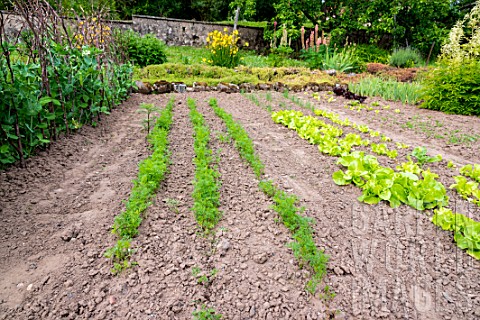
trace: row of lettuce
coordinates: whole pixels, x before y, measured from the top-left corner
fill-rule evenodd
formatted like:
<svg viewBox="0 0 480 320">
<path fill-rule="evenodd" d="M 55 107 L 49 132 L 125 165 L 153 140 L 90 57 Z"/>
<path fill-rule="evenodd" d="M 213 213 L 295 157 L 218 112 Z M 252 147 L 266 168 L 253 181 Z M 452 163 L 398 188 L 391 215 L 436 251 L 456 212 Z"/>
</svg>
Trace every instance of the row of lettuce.
<svg viewBox="0 0 480 320">
<path fill-rule="evenodd" d="M 434 208 L 432 222 L 443 229 L 454 232 L 454 239 L 458 246 L 475 258 L 480 259 L 480 223 L 446 208 L 449 204 L 449 199 L 444 185 L 437 180 L 438 175 L 422 167 L 425 163 L 438 161 L 442 159 L 440 155 L 433 157 L 427 157 L 425 148 L 418 147 L 412 152 L 412 156 L 416 158 L 417 162 L 412 161 L 410 156 L 408 162 L 400 163 L 395 170 L 385 166 L 380 165 L 376 157 L 353 149 L 369 146 L 374 153 L 392 158 L 396 158 L 398 154 L 396 148 L 390 149 L 384 144 L 376 144 L 353 133 L 344 135 L 341 128 L 327 123 L 315 117 L 309 116 L 304 116 L 302 112 L 293 110 L 283 110 L 271 113 L 274 122 L 284 125 L 297 132 L 300 137 L 318 146 L 319 151 L 328 155 L 340 157 L 337 163 L 345 169 L 333 173 L 333 179 L 336 184 L 343 185 L 354 184 L 363 191 L 358 200 L 370 204 L 376 204 L 382 201 L 388 202 L 390 206 L 394 208 L 404 204 L 421 211 Z M 480 191 L 477 184 L 480 179 L 480 165 L 468 165 L 460 169 L 461 175 L 454 177 L 456 183 L 449 187 L 455 190 L 465 199 L 476 204 L 480 205 Z M 390 139 L 363 126 L 353 123 L 347 119 L 342 120 L 334 113 L 316 109 L 310 109 L 317 115 L 330 119 L 333 123 L 353 128 L 372 137 L 380 135 L 385 142 Z M 397 142 L 397 149 L 409 148 L 404 144 Z M 469 177 L 477 181 L 470 181 L 465 177 Z"/>
</svg>

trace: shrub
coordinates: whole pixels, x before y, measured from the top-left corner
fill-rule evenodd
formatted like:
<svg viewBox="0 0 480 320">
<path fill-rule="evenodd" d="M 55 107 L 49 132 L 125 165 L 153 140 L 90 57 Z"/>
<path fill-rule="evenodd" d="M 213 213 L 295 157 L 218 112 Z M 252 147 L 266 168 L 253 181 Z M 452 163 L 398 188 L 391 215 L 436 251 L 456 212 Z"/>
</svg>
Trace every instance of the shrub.
<svg viewBox="0 0 480 320">
<path fill-rule="evenodd" d="M 389 51 L 380 48 L 374 45 L 362 44 L 356 45 L 355 56 L 359 62 L 368 63 L 375 63 L 388 64 L 390 60 L 390 55 Z"/>
<path fill-rule="evenodd" d="M 428 109 L 442 111 L 446 113 L 480 116 L 480 61 L 471 60 L 462 64 L 445 64 L 425 76 L 423 83 L 424 88 L 423 95 L 424 102 L 420 107 Z"/>
<path fill-rule="evenodd" d="M 132 63 L 139 66 L 143 67 L 149 65 L 161 64 L 166 62 L 167 60 L 165 52 L 165 46 L 164 42 L 157 38 L 152 34 L 148 34 L 144 36 L 140 36 L 139 34 L 132 31 L 127 31 L 120 36 L 125 37 L 128 55 Z"/>
<path fill-rule="evenodd" d="M 422 58 L 419 52 L 411 47 L 395 49 L 389 61 L 390 65 L 401 68 L 409 68 L 418 65 L 422 62 Z"/>
<path fill-rule="evenodd" d="M 424 102 L 421 107 L 450 113 L 466 115 L 473 115 L 480 116 L 480 63 L 479 59 L 480 51 L 480 0 L 476 5 L 469 14 L 468 14 L 452 28 L 448 40 L 442 48 L 441 62 L 439 67 L 425 77 L 423 82 L 425 88 L 423 96 Z"/>
</svg>

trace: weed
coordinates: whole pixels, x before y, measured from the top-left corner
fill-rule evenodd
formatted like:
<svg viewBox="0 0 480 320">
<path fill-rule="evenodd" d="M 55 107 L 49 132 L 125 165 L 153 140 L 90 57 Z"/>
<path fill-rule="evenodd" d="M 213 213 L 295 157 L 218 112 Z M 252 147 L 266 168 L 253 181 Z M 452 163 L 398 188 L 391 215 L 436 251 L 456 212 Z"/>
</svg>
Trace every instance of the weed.
<svg viewBox="0 0 480 320">
<path fill-rule="evenodd" d="M 438 162 L 442 160 L 442 156 L 440 155 L 433 157 L 427 155 L 427 149 L 424 147 L 417 147 L 412 151 L 411 156 L 412 156 L 417 159 L 418 163 L 422 166 L 426 163 Z"/>
<path fill-rule="evenodd" d="M 180 202 L 176 199 L 171 198 L 167 198 L 165 201 L 167 206 L 169 209 L 171 211 L 177 214 L 179 214 L 179 211 L 178 206 Z"/>
<path fill-rule="evenodd" d="M 223 317 L 222 316 L 221 314 L 216 314 L 215 310 L 212 308 L 208 308 L 204 305 L 203 304 L 201 308 L 202 309 L 193 311 L 192 315 L 194 320 L 219 320 Z"/>
<path fill-rule="evenodd" d="M 192 274 L 195 278 L 196 277 L 200 274 L 201 270 L 199 267 L 195 266 L 193 267 L 192 268 Z"/>
<path fill-rule="evenodd" d="M 126 239 L 121 239 L 117 241 L 115 246 L 106 250 L 104 257 L 112 260 L 114 264 L 111 270 L 112 274 L 117 274 L 128 268 L 129 268 L 137 264 L 134 262 L 130 262 L 129 259 L 132 254 L 134 250 L 130 248 L 130 240 Z"/>
<path fill-rule="evenodd" d="M 270 102 L 272 101 L 272 95 L 269 91 L 268 93 L 267 91 L 265 99 Z"/>
<path fill-rule="evenodd" d="M 141 104 L 138 111 L 136 112 L 145 113 L 147 118 L 142 120 L 142 124 L 144 128 L 147 132 L 147 135 L 150 134 L 150 129 L 152 124 L 155 120 L 156 119 L 152 118 L 152 114 L 159 111 L 159 109 L 153 104 L 141 103 Z"/>
</svg>

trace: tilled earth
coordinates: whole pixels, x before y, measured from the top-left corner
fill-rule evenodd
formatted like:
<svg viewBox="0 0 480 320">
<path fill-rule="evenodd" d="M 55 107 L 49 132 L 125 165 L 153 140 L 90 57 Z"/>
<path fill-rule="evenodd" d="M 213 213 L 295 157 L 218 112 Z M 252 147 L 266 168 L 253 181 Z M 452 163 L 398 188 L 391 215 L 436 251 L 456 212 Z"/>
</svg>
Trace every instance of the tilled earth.
<svg viewBox="0 0 480 320">
<path fill-rule="evenodd" d="M 0 319 L 191 319 L 193 311 L 202 307 L 212 308 L 226 319 L 318 319 L 333 318 L 356 319 L 480 319 L 480 264 L 455 246 L 451 234 L 437 229 L 425 214 L 403 206 L 393 210 L 384 204 L 369 206 L 358 202 L 359 190 L 353 186 L 341 187 L 334 184 L 331 174 L 338 169 L 335 157 L 325 156 L 291 130 L 273 123 L 269 112 L 241 94 L 203 93 L 175 94 L 174 122 L 170 136 L 171 163 L 170 170 L 145 218 L 133 245 L 137 250 L 132 259 L 139 265 L 118 276 L 110 274 L 111 263 L 102 254 L 116 239 L 110 232 L 114 217 L 122 211 L 137 173 L 137 165 L 149 152 L 141 122 L 143 116 L 135 111 L 142 101 L 164 107 L 169 97 L 164 95 L 146 96 L 135 94 L 103 120 L 97 128 L 84 127 L 77 134 L 62 139 L 29 160 L 27 170 L 12 168 L 0 174 Z M 285 190 L 297 195 L 306 209 L 305 214 L 316 219 L 314 240 L 330 257 L 328 273 L 323 286 L 329 285 L 337 295 L 333 300 L 308 294 L 304 289 L 310 272 L 301 268 L 287 245 L 291 239 L 288 231 L 278 220 L 278 215 L 269 207 L 273 204 L 258 188 L 254 173 L 241 159 L 229 139 L 223 124 L 214 114 L 206 101 L 215 96 L 220 106 L 240 121 L 254 142 L 260 157 L 266 166 L 265 174 Z M 473 139 L 458 144 L 458 138 L 468 138 L 480 133 L 479 118 L 451 116 L 390 103 L 391 107 L 376 118 L 363 110 L 359 113 L 342 108 L 346 101 L 341 98 L 330 104 L 326 98 L 321 102 L 310 99 L 317 107 L 337 112 L 358 123 L 365 123 L 398 141 L 414 146 L 423 145 L 460 165 L 479 161 L 479 143 Z M 211 147 L 216 154 L 221 175 L 221 209 L 223 216 L 213 236 L 206 237 L 199 232 L 191 210 L 194 170 L 193 129 L 188 116 L 187 97 L 193 97 L 212 132 Z M 263 92 L 257 94 L 262 106 L 270 105 L 273 110 L 296 109 L 309 113 L 275 93 L 269 98 Z M 460 211 L 479 220 L 479 210 L 466 205 L 454 192 L 448 192 Z M 453 174 L 443 163 L 430 166 L 448 186 Z M 379 158 L 383 164 L 394 165 L 389 159 Z M 396 108 L 402 109 L 400 114 L 392 112 Z M 429 121 L 430 126 L 418 124 Z M 383 106 L 387 102 L 376 99 Z"/>
</svg>

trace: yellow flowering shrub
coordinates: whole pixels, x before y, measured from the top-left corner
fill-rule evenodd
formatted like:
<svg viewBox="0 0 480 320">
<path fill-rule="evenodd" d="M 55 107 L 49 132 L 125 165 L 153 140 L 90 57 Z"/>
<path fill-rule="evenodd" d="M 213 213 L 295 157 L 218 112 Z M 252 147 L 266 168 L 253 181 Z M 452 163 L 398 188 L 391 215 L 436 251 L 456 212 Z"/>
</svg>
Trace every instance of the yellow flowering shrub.
<svg viewBox="0 0 480 320">
<path fill-rule="evenodd" d="M 224 32 L 216 30 L 209 33 L 206 39 L 207 47 L 210 51 L 210 56 L 208 60 L 204 58 L 204 62 L 212 65 L 231 68 L 237 66 L 240 60 L 238 43 L 240 39 L 237 29 L 230 33 L 229 33 L 227 27 L 222 31 Z"/>
</svg>

